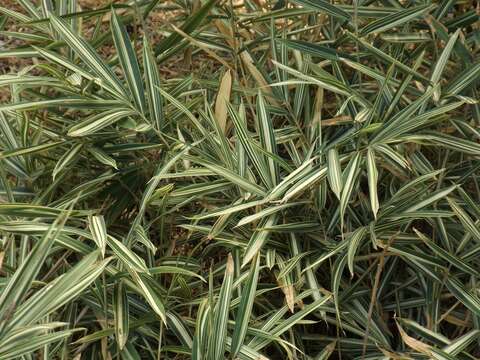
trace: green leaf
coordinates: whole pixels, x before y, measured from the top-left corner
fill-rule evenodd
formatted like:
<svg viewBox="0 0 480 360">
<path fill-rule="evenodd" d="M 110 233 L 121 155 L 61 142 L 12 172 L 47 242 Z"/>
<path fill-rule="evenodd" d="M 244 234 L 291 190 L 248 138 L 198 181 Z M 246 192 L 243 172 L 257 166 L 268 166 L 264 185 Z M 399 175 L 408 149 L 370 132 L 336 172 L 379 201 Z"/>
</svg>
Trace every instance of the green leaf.
<svg viewBox="0 0 480 360">
<path fill-rule="evenodd" d="M 55 166 L 54 171 L 53 169 L 52 176 L 55 181 L 55 179 L 56 175 L 66 168 L 69 163 L 73 162 L 78 157 L 77 155 L 79 154 L 82 149 L 83 145 L 82 143 L 78 143 L 64 153 Z"/>
<path fill-rule="evenodd" d="M 56 219 L 56 220 L 45 233 L 41 239 L 37 242 L 28 255 L 18 268 L 2 290 L 0 297 L 0 312 L 1 316 L 0 320 L 5 321 L 7 316 L 11 313 L 24 297 L 32 284 L 35 278 L 40 271 L 43 264 L 48 255 L 50 250 L 63 226 L 66 221 L 67 217 L 63 216 Z"/>
<path fill-rule="evenodd" d="M 54 28 L 68 45 L 68 46 L 74 50 L 78 57 L 80 57 L 84 63 L 88 65 L 91 70 L 101 79 L 110 85 L 116 92 L 119 97 L 123 99 L 129 99 L 121 82 L 111 69 L 100 57 L 96 52 L 93 47 L 82 38 L 78 36 L 72 31 L 67 23 L 63 19 L 59 18 L 52 14 L 50 14 L 50 21 Z"/>
<path fill-rule="evenodd" d="M 327 163 L 328 169 L 327 176 L 330 186 L 332 190 L 340 201 L 343 186 L 342 175 L 340 163 L 339 156 L 338 152 L 336 148 L 333 148 L 328 151 L 327 156 Z"/>
<path fill-rule="evenodd" d="M 459 74 L 452 80 L 448 84 L 445 89 L 445 94 L 451 96 L 456 95 L 463 91 L 464 89 L 468 87 L 477 80 L 480 73 L 480 62 L 472 66 L 467 67 L 464 71 Z"/>
<path fill-rule="evenodd" d="M 446 148 L 465 153 L 469 155 L 480 155 L 480 144 L 473 141 L 463 139 L 463 138 L 453 136 L 441 133 L 436 132 L 434 133 L 429 133 L 418 135 L 418 139 L 422 142 L 426 140 L 427 142 L 431 142 L 436 145 L 440 145 Z M 411 139 L 416 141 L 416 138 L 412 136 Z"/>
<path fill-rule="evenodd" d="M 286 209 L 295 206 L 301 205 L 303 203 L 286 203 L 288 204 L 283 204 L 266 208 L 252 215 L 244 217 L 238 222 L 237 226 L 242 226 L 253 222 L 261 219 L 270 215 Z"/>
<path fill-rule="evenodd" d="M 104 272 L 105 268 L 109 263 L 111 259 L 106 259 L 101 262 L 97 262 L 99 255 L 99 251 L 94 251 L 86 256 L 71 269 L 57 280 L 42 289 L 24 303 L 18 309 L 9 325 L 18 328 L 27 325 L 29 325 L 51 313 L 80 295 Z"/>
<path fill-rule="evenodd" d="M 412 20 L 429 11 L 434 8 L 431 4 L 424 5 L 415 7 L 410 7 L 374 21 L 362 28 L 360 32 L 360 36 L 364 37 L 372 33 L 379 33 L 399 26 Z"/>
<path fill-rule="evenodd" d="M 209 341 L 209 349 L 208 356 L 213 360 L 220 360 L 224 359 L 224 355 L 226 343 L 225 342 L 227 331 L 227 327 L 233 281 L 234 273 L 234 264 L 232 256 L 229 253 L 227 260 L 226 268 L 223 282 L 214 311 L 213 333 Z"/>
<path fill-rule="evenodd" d="M 249 241 L 247 245 L 247 248 L 243 257 L 242 267 L 249 263 L 252 258 L 258 253 L 267 240 L 270 234 L 269 230 L 259 230 L 254 232 Z M 258 228 L 261 229 L 269 228 L 276 223 L 279 215 L 275 213 L 263 218 L 258 225 Z"/>
<path fill-rule="evenodd" d="M 260 130 L 259 133 L 262 147 L 269 154 L 277 155 L 277 145 L 275 136 L 274 127 L 271 118 L 268 113 L 265 101 L 260 90 L 257 96 L 257 113 L 259 117 L 258 121 Z M 271 156 L 265 156 L 265 161 L 269 171 L 271 182 L 273 186 L 277 185 L 279 178 L 279 172 L 278 165 Z"/>
<path fill-rule="evenodd" d="M 406 65 L 389 54 L 377 48 L 364 39 L 360 38 L 349 32 L 346 34 L 355 41 L 357 42 L 370 53 L 381 60 L 389 65 L 394 65 L 403 72 L 409 74 L 418 79 L 424 81 L 428 81 L 427 78 L 416 71 L 411 67 Z"/>
<path fill-rule="evenodd" d="M 143 83 L 141 77 L 140 69 L 136 57 L 136 55 L 129 38 L 125 27 L 115 11 L 112 8 L 112 14 L 111 29 L 115 46 L 117 50 L 119 59 L 130 91 L 133 96 L 135 104 L 138 110 L 143 113 L 146 109 Z"/>
<path fill-rule="evenodd" d="M 375 160 L 375 156 L 374 149 L 373 151 L 370 147 L 367 151 L 367 172 L 369 191 L 369 196 L 371 208 L 375 218 L 377 217 L 378 209 L 379 209 L 378 190 L 377 184 L 378 182 L 378 173 Z"/>
<path fill-rule="evenodd" d="M 478 276 L 479 272 L 475 269 L 455 256 L 434 243 L 427 237 L 416 229 L 414 229 L 415 232 L 420 239 L 437 255 L 447 261 L 448 264 L 452 265 L 465 272 L 474 276 Z"/>
<path fill-rule="evenodd" d="M 126 109 L 112 109 L 114 110 L 109 110 L 102 113 L 96 114 L 89 117 L 83 121 L 71 127 L 68 131 L 67 135 L 73 137 L 81 137 L 90 135 L 94 134 L 102 129 L 128 117 L 135 114 L 132 110 Z"/>
<path fill-rule="evenodd" d="M 149 110 L 150 115 L 153 119 L 156 129 L 159 130 L 162 128 L 164 121 L 164 116 L 162 98 L 158 89 L 160 88 L 160 77 L 158 69 L 148 38 L 145 35 L 143 43 L 143 58 L 145 79 L 147 90 Z"/>
<path fill-rule="evenodd" d="M 350 20 L 351 16 L 347 12 L 343 10 L 339 7 L 328 2 L 324 0 L 294 0 L 294 4 L 295 3 L 304 7 L 308 9 L 320 12 L 325 13 L 341 20 Z"/>
<path fill-rule="evenodd" d="M 17 359 L 22 356 L 29 354 L 32 352 L 45 347 L 46 345 L 60 341 L 65 339 L 71 336 L 75 332 L 79 330 L 75 329 L 73 330 L 68 330 L 55 332 L 48 334 L 37 336 L 31 338 L 29 337 L 20 341 L 13 341 L 8 344 L 4 346 L 0 349 L 0 357 L 5 360 L 12 359 Z"/>
<path fill-rule="evenodd" d="M 286 319 L 280 322 L 271 330 L 270 334 L 274 336 L 279 336 L 294 326 L 299 322 L 305 317 L 319 308 L 331 300 L 331 296 L 325 296 L 307 305 L 302 309 L 293 315 Z M 255 346 L 256 349 L 260 349 L 264 347 L 269 341 L 264 339 L 259 345 Z"/>
<path fill-rule="evenodd" d="M 235 325 L 232 337 L 231 354 L 233 358 L 237 355 L 245 339 L 251 315 L 253 304 L 255 300 L 255 295 L 259 275 L 260 265 L 260 256 L 256 256 L 256 258 L 252 261 L 247 281 L 242 291 L 241 301 L 237 311 Z"/>
<path fill-rule="evenodd" d="M 276 41 L 283 43 L 288 46 L 288 47 L 302 52 L 308 54 L 328 60 L 337 61 L 341 59 L 341 57 L 349 57 L 345 54 L 340 54 L 335 50 L 329 47 L 317 44 L 299 40 L 276 39 Z"/>
<path fill-rule="evenodd" d="M 135 272 L 148 273 L 148 269 L 145 264 L 144 260 L 141 258 L 130 249 L 125 246 L 124 244 L 113 237 L 109 235 L 107 235 L 106 241 L 108 245 L 113 252 L 116 257 L 130 269 Z"/>
<path fill-rule="evenodd" d="M 18 202 L 13 204 L 5 203 L 0 203 L 0 215 L 3 215 L 13 217 L 22 217 L 35 218 L 39 217 L 44 218 L 56 218 L 66 214 L 67 210 L 60 208 L 22 203 Z M 69 216 L 74 217 L 81 217 L 87 215 L 89 211 L 75 210 L 69 212 Z"/>
<path fill-rule="evenodd" d="M 456 201 L 451 198 L 447 198 L 449 205 L 456 215 L 460 221 L 466 231 L 480 244 L 480 230 L 473 220 L 468 214 L 468 213 L 463 210 Z M 462 243 L 457 251 L 458 252 L 462 251 L 463 248 Z"/>
<path fill-rule="evenodd" d="M 189 157 L 185 157 L 186 159 L 191 160 L 200 165 L 204 166 L 204 167 L 225 179 L 230 181 L 246 191 L 261 196 L 265 196 L 265 190 L 260 186 L 247 180 L 235 173 L 223 167 L 217 165 L 213 163 L 205 161 L 199 158 Z"/>
<path fill-rule="evenodd" d="M 406 212 L 412 212 L 418 210 L 435 202 L 439 200 L 444 198 L 458 187 L 458 185 L 454 185 L 447 188 L 438 190 L 425 199 L 422 200 L 406 209 Z"/>
<path fill-rule="evenodd" d="M 364 237 L 367 232 L 367 227 L 361 227 L 356 229 L 352 234 L 348 236 L 347 240 L 349 244 L 348 243 L 347 260 L 348 268 L 353 278 L 354 275 L 354 262 L 355 256 L 362 243 Z"/>
<path fill-rule="evenodd" d="M 442 74 L 444 73 L 445 67 L 450 56 L 456 41 L 460 33 L 461 29 L 457 29 L 457 30 L 450 38 L 438 60 L 436 64 L 432 73 L 431 80 L 433 86 L 436 86 L 440 81 Z M 434 93 L 433 99 L 437 102 L 440 98 L 440 91 L 438 86 Z"/>
<path fill-rule="evenodd" d="M 105 223 L 104 217 L 100 215 L 96 216 L 89 216 L 88 221 L 89 228 L 93 238 L 99 249 L 101 250 L 102 256 L 104 256 L 106 247 L 107 239 L 107 231 Z"/>
<path fill-rule="evenodd" d="M 477 340 L 480 336 L 480 330 L 472 330 L 467 333 L 452 341 L 450 345 L 445 346 L 442 351 L 448 354 L 455 356 L 459 354 L 467 348 L 473 341 Z"/>
<path fill-rule="evenodd" d="M 467 308 L 471 311 L 477 316 L 480 316 L 480 298 L 476 295 L 467 289 L 456 279 L 450 277 L 446 279 L 445 284 L 449 291 Z"/>
<path fill-rule="evenodd" d="M 273 187 L 272 179 L 267 168 L 267 166 L 263 158 L 255 148 L 252 143 L 251 137 L 248 133 L 246 126 L 237 113 L 233 107 L 228 103 L 227 104 L 228 112 L 235 126 L 236 134 L 240 142 L 245 150 L 250 160 L 255 168 L 265 187 L 269 188 Z"/>
<path fill-rule="evenodd" d="M 140 288 L 141 293 L 155 313 L 159 316 L 163 323 L 166 323 L 166 313 L 164 305 L 160 295 L 152 284 L 152 279 L 147 275 L 141 273 L 137 273 L 134 269 L 130 268 L 129 271 L 131 276 L 136 284 Z"/>
<path fill-rule="evenodd" d="M 355 186 L 360 167 L 360 153 L 358 152 L 353 155 L 353 156 L 346 169 L 345 170 L 345 177 L 343 181 L 344 184 L 340 200 L 340 207 L 341 217 L 343 220 L 344 215 L 352 194 L 354 186 Z"/>
<path fill-rule="evenodd" d="M 189 17 L 185 23 L 180 28 L 184 33 L 189 34 L 199 27 L 204 18 L 207 16 L 212 7 L 216 4 L 217 0 L 207 0 L 202 6 L 202 7 Z M 182 36 L 176 32 L 172 32 L 168 37 L 160 42 L 155 48 L 155 55 L 159 55 L 168 50 L 182 40 Z"/>
<path fill-rule="evenodd" d="M 120 350 L 124 348 L 128 338 L 129 332 L 129 306 L 127 294 L 125 287 L 121 281 L 115 287 L 113 301 L 113 310 L 115 322 L 115 334 L 116 340 Z"/>
<path fill-rule="evenodd" d="M 98 148 L 93 148 L 93 147 L 88 149 L 88 150 L 93 156 L 93 157 L 101 163 L 112 167 L 118 170 L 117 164 L 115 159 L 106 154 L 105 152 Z"/>
</svg>

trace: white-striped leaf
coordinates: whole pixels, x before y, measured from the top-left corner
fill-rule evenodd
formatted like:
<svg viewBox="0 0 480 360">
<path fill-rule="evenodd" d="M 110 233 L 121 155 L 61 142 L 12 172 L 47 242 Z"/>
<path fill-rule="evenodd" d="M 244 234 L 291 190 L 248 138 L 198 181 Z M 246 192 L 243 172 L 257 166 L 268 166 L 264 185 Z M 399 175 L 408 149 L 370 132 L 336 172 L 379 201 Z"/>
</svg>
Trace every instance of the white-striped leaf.
<svg viewBox="0 0 480 360">
<path fill-rule="evenodd" d="M 104 256 L 106 247 L 107 239 L 107 231 L 105 221 L 103 216 L 99 215 L 95 216 L 89 216 L 88 221 L 90 231 L 95 242 L 101 251 L 103 257 Z"/>
</svg>

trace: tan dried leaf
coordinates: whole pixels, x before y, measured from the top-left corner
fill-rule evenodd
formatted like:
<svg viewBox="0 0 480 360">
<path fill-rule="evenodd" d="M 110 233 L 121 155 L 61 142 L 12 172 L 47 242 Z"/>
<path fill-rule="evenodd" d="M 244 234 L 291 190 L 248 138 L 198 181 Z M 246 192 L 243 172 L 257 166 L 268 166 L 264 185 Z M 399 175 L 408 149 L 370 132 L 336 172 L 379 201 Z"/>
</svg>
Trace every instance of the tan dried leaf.
<svg viewBox="0 0 480 360">
<path fill-rule="evenodd" d="M 426 355 L 431 356 L 430 345 L 424 343 L 408 335 L 398 322 L 397 321 L 397 326 L 399 330 L 401 336 L 404 343 L 408 346 L 414 350 Z"/>
<path fill-rule="evenodd" d="M 231 93 L 232 79 L 230 70 L 227 70 L 223 76 L 221 80 L 219 88 L 215 105 L 215 117 L 217 121 L 219 126 L 222 130 L 224 134 L 226 133 L 227 109 L 227 104 L 229 101 Z"/>
</svg>

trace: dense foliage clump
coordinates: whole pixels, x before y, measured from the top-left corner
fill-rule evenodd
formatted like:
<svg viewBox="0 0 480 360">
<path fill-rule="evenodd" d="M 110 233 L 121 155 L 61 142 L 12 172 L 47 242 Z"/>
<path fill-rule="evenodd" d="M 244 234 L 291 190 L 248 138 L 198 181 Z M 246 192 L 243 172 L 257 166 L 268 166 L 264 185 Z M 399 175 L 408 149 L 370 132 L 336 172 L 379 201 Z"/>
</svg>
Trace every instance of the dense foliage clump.
<svg viewBox="0 0 480 360">
<path fill-rule="evenodd" d="M 472 0 L 352 1 L 335 0 L 245 1 L 198 0 L 186 1 L 131 0 L 84 9 L 76 0 L 21 0 L 0 8 L 1 65 L 17 60 L 22 65 L 4 69 L 0 83 L 3 102 L 0 107 L 0 359 L 408 359 L 474 359 L 480 356 L 480 188 L 479 19 L 478 4 Z"/>
</svg>

